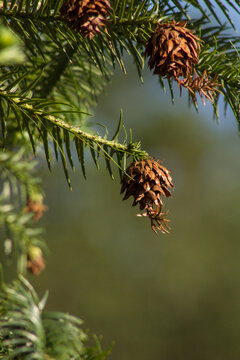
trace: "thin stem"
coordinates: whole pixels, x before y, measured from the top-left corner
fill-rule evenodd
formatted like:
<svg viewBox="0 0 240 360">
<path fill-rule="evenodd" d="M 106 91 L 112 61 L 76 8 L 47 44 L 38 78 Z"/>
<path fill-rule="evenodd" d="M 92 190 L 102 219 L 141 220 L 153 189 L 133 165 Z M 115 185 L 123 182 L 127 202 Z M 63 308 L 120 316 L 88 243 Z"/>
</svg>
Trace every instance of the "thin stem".
<svg viewBox="0 0 240 360">
<path fill-rule="evenodd" d="M 13 104 L 18 107 L 21 112 L 29 117 L 29 118 L 38 117 L 41 122 L 45 120 L 63 129 L 82 140 L 87 142 L 91 141 L 97 144 L 109 147 L 115 151 L 122 152 L 134 157 L 144 158 L 148 157 L 148 153 L 140 149 L 140 144 L 131 141 L 127 144 L 122 144 L 112 140 L 105 139 L 98 135 L 94 135 L 86 132 L 75 126 L 69 124 L 63 120 L 56 117 L 52 115 L 44 114 L 44 112 L 40 110 L 34 109 L 33 106 L 26 103 L 20 103 L 24 100 L 16 97 L 9 97 L 8 93 L 4 92 L 0 92 L 0 97 L 2 97 Z"/>
</svg>

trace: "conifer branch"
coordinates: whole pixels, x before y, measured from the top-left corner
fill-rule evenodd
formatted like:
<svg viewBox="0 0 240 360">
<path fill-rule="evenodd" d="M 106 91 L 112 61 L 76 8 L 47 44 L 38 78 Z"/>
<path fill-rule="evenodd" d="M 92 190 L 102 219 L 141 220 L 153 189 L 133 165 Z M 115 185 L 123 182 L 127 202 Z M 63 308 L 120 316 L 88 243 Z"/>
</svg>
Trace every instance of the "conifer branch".
<svg viewBox="0 0 240 360">
<path fill-rule="evenodd" d="M 7 102 L 9 109 L 14 112 L 18 120 L 19 127 L 19 131 L 24 128 L 27 130 L 34 154 L 35 152 L 35 144 L 38 138 L 41 140 L 45 150 L 47 161 L 50 168 L 50 152 L 48 143 L 49 139 L 53 141 L 55 146 L 56 157 L 58 158 L 58 148 L 61 157 L 65 174 L 70 187 L 70 181 L 67 166 L 66 157 L 67 156 L 72 167 L 71 149 L 70 151 L 69 135 L 74 136 L 78 154 L 82 154 L 79 158 L 84 174 L 84 156 L 83 152 L 85 146 L 89 147 L 95 163 L 100 154 L 106 159 L 109 171 L 112 177 L 109 161 L 113 161 L 119 168 L 122 172 L 124 170 L 122 162 L 124 156 L 128 157 L 132 155 L 133 159 L 147 158 L 149 154 L 141 149 L 140 143 L 133 142 L 131 138 L 128 142 L 126 137 L 124 143 L 120 143 L 116 140 L 121 129 L 120 124 L 113 140 L 109 140 L 98 135 L 91 134 L 78 127 L 69 124 L 61 118 L 54 116 L 55 113 L 62 113 L 62 111 L 43 111 L 44 107 L 51 105 L 53 102 L 40 99 L 31 99 L 21 98 L 14 94 L 8 94 L 5 90 L 0 93 L 0 99 L 2 98 Z M 116 161 L 112 159 L 115 152 L 117 156 Z M 64 142 L 66 146 L 66 156 L 63 144 Z M 119 125 L 122 121 L 120 116 Z"/>
<path fill-rule="evenodd" d="M 44 122 L 53 124 L 58 127 L 63 129 L 82 140 L 93 142 L 97 145 L 107 146 L 116 151 L 127 153 L 127 155 L 132 156 L 138 158 L 146 157 L 149 155 L 144 151 L 139 150 L 139 143 L 130 142 L 127 144 L 122 144 L 116 141 L 106 139 L 98 135 L 94 135 L 86 132 L 75 126 L 69 124 L 63 120 L 52 115 L 48 115 L 48 113 L 43 110 L 37 110 L 34 103 L 42 99 L 31 99 L 31 101 L 28 99 L 20 98 L 16 96 L 10 95 L 5 92 L 0 92 L 0 96 L 10 103 L 10 105 L 14 107 L 24 115 L 25 115 L 34 122 L 35 119 L 42 123 Z M 43 101 L 41 105 L 45 105 Z"/>
<path fill-rule="evenodd" d="M 4 53 L 4 40 L 0 37 L 0 86 L 0 124 L 1 129 L 0 148 L 0 225 L 6 229 L 3 238 L 5 255 L 9 258 L 16 250 L 19 273 L 24 273 L 27 269 L 37 275 L 44 267 L 43 252 L 47 249 L 41 237 L 41 229 L 35 226 L 34 221 L 38 220 L 44 209 L 43 203 L 38 199 L 40 206 L 36 209 L 34 195 L 42 197 L 32 158 L 29 162 L 28 154 L 37 153 L 39 143 L 44 150 L 48 166 L 51 167 L 53 150 L 57 159 L 61 159 L 66 178 L 70 187 L 68 167 L 74 168 L 71 144 L 75 143 L 76 152 L 85 178 L 86 174 L 84 150 L 88 149 L 96 166 L 100 155 L 105 158 L 107 171 L 113 177 L 111 166 L 112 162 L 119 168 L 122 179 L 122 191 L 126 190 L 125 199 L 133 194 L 135 203 L 140 202 L 140 209 L 147 211 L 140 216 L 149 216 L 154 231 L 168 232 L 166 214 L 162 210 L 161 195 L 170 196 L 169 188 L 173 186 L 168 170 L 153 160 L 149 161 L 147 152 L 141 149 L 140 143 L 127 138 L 127 134 L 122 122 L 122 112 L 114 136 L 110 138 L 91 133 L 82 124 L 81 119 L 95 103 L 98 95 L 109 81 L 116 62 L 126 74 L 124 54 L 128 53 L 134 60 L 140 77 L 145 61 L 145 46 L 160 22 L 188 20 L 188 26 L 205 42 L 199 55 L 197 46 L 193 46 L 196 37 L 192 35 L 192 45 L 189 45 L 189 30 L 181 49 L 187 54 L 182 64 L 180 55 L 174 65 L 188 70 L 171 74 L 181 87 L 183 76 L 186 88 L 191 88 L 195 105 L 195 93 L 207 94 L 217 115 L 217 102 L 220 95 L 215 89 L 219 83 L 227 107 L 228 103 L 239 121 L 240 110 L 240 67 L 239 62 L 240 38 L 225 35 L 226 27 L 221 24 L 216 8 L 223 13 L 229 25 L 234 26 L 229 12 L 230 8 L 240 15 L 240 0 L 213 1 L 185 0 L 111 0 L 107 10 L 103 8 L 98 20 L 104 15 L 103 25 L 91 29 L 84 19 L 80 32 L 77 26 L 69 26 L 68 12 L 60 11 L 64 0 L 5 0 L 0 2 L 0 15 L 5 26 L 20 38 L 22 43 L 7 57 Z M 16 282 L 7 287 L 0 278 L 0 358 L 23 360 L 104 360 L 107 354 L 99 345 L 90 349 L 85 346 L 86 336 L 81 327 L 81 320 L 66 314 L 44 311 L 47 295 L 40 300 L 32 286 L 21 276 Z M 167 73 L 158 69 L 157 73 L 162 87 L 167 79 L 172 97 L 174 97 L 170 67 Z M 189 15 L 189 8 L 197 9 L 201 17 L 193 20 Z M 129 156 L 134 162 L 141 160 L 126 169 L 126 163 Z M 121 143 L 118 139 L 122 128 L 126 136 Z M 214 18 L 219 24 L 212 26 L 207 24 Z M 170 54 L 173 48 L 170 38 L 168 45 Z M 71 15 L 79 25 L 79 16 Z M 19 50 L 20 45 L 24 50 L 24 55 Z"/>
<path fill-rule="evenodd" d="M 65 313 L 44 311 L 45 306 L 48 294 L 47 292 L 40 301 L 36 292 L 32 286 L 24 277 L 20 276 L 18 280 L 14 281 L 12 285 L 6 286 L 3 282 L 0 291 L 0 358 L 7 360 L 13 359 L 24 360 L 36 359 L 41 360 L 55 359 L 64 360 L 104 360 L 109 353 L 109 350 L 104 352 L 101 348 L 99 342 L 93 348 L 87 348 L 85 344 L 88 338 L 81 328 L 83 322 L 78 318 Z"/>
<path fill-rule="evenodd" d="M 68 44 L 66 47 L 64 52 L 62 51 L 54 57 L 53 62 L 49 68 L 45 73 L 40 79 L 37 85 L 37 88 L 35 92 L 34 90 L 33 97 L 48 98 L 54 88 L 57 84 L 73 56 L 77 49 L 73 47 Z"/>
<path fill-rule="evenodd" d="M 0 177 L 2 184 L 0 195 L 0 224 L 3 231 L 3 239 L 5 256 L 10 259 L 14 256 L 17 260 L 17 273 L 25 273 L 27 265 L 27 255 L 30 248 L 36 246 L 40 248 L 45 252 L 46 246 L 42 239 L 42 229 L 36 226 L 36 222 L 41 216 L 45 208 L 42 202 L 42 195 L 40 185 L 40 180 L 35 173 L 36 161 L 30 161 L 27 156 L 28 152 L 24 146 L 18 150 L 10 151 L 5 150 L 0 153 Z"/>
</svg>

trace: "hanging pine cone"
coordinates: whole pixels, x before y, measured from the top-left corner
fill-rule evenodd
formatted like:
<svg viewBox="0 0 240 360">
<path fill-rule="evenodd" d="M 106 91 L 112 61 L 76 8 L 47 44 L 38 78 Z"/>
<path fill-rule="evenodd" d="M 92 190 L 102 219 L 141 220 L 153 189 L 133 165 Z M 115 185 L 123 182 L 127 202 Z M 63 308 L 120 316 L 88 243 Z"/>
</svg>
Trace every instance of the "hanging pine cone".
<svg viewBox="0 0 240 360">
<path fill-rule="evenodd" d="M 151 70 L 154 68 L 154 74 L 157 74 L 161 76 L 166 76 L 169 78 L 174 78 L 179 84 L 183 81 L 179 78 L 187 78 L 192 73 L 193 65 L 198 63 L 198 56 L 200 48 L 199 38 L 193 34 L 190 30 L 186 28 L 186 22 L 175 22 L 174 20 L 171 22 L 163 23 L 159 23 L 154 33 L 147 43 L 145 53 L 149 58 L 148 64 Z"/>
<path fill-rule="evenodd" d="M 60 10 L 61 15 L 66 21 L 70 28 L 74 29 L 78 32 L 80 31 L 83 36 L 92 39 L 95 33 L 100 33 L 100 28 L 105 26 L 107 21 L 106 17 L 110 14 L 111 8 L 110 4 L 108 0 L 67 0 L 62 6 Z"/>
<path fill-rule="evenodd" d="M 43 258 L 43 254 L 41 249 L 37 246 L 30 246 L 27 253 L 27 270 L 34 275 L 39 275 L 45 268 L 45 262 Z"/>
<path fill-rule="evenodd" d="M 33 219 L 34 221 L 38 221 L 43 215 L 44 212 L 48 210 L 48 207 L 43 204 L 43 196 L 40 194 L 35 194 L 31 196 L 33 197 L 27 197 L 27 206 L 25 207 L 25 211 L 26 213 L 30 213 L 30 212 L 34 214 Z"/>
<path fill-rule="evenodd" d="M 167 220 L 165 219 L 165 215 L 162 211 L 163 202 L 161 197 L 164 196 L 168 197 L 172 195 L 169 189 L 173 187 L 172 179 L 168 170 L 157 161 L 150 159 L 146 160 L 141 160 L 130 164 L 126 171 L 127 175 L 123 175 L 121 193 L 126 192 L 123 200 L 125 200 L 132 196 L 134 197 L 133 206 L 140 204 L 140 210 L 146 210 L 146 212 L 142 214 L 138 214 L 138 216 L 146 216 L 150 217 L 152 229 L 156 232 L 157 229 L 163 232 L 168 232 Z"/>
</svg>

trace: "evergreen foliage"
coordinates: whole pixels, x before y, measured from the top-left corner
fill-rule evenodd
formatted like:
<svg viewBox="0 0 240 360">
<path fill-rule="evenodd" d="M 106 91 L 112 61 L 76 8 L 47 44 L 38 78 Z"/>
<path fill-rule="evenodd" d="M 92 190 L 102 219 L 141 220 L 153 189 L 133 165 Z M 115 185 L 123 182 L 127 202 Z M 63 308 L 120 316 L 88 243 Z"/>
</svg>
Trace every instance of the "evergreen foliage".
<svg viewBox="0 0 240 360">
<path fill-rule="evenodd" d="M 1 330 L 0 337 L 2 344 L 2 349 L 0 349 L 0 358 L 7 359 L 43 359 L 47 360 L 56 359 L 69 360 L 67 359 L 104 360 L 107 353 L 103 353 L 97 338 L 95 347 L 90 349 L 85 346 L 87 336 L 81 329 L 82 321 L 75 317 L 64 313 L 45 311 L 44 309 L 47 298 L 47 292 L 40 301 L 33 288 L 27 280 L 22 277 L 8 287 L 2 284 L 0 296 L 0 328 Z"/>
<path fill-rule="evenodd" d="M 25 209 L 27 195 L 39 194 L 39 180 L 36 176 L 33 171 L 37 161 L 30 161 L 24 157 L 25 150 L 23 147 L 16 151 L 5 151 L 0 154 L 1 178 L 3 186 L 0 196 L 0 210 L 1 214 L 0 219 L 0 224 L 4 231 L 5 238 L 4 241 L 4 249 L 7 256 L 11 258 L 13 249 L 16 253 L 17 261 L 17 268 L 19 273 L 23 273 L 25 271 L 27 259 L 27 252 L 30 246 L 38 246 L 45 249 L 45 246 L 41 239 L 42 229 L 35 226 L 33 219 L 33 213 L 26 213 Z"/>
<path fill-rule="evenodd" d="M 133 58 L 141 82 L 145 59 L 145 45 L 161 20 L 187 21 L 187 25 L 202 41 L 199 61 L 195 68 L 197 76 L 202 77 L 206 71 L 210 79 L 216 79 L 220 91 L 213 94 L 212 106 L 217 118 L 219 98 L 223 97 L 226 109 L 228 105 L 240 123 L 240 85 L 239 36 L 229 34 L 229 28 L 235 28 L 229 13 L 230 9 L 240 15 L 240 5 L 238 0 L 224 1 L 175 0 L 171 1 L 145 0 L 111 0 L 112 9 L 104 29 L 91 39 L 71 30 L 59 11 L 63 4 L 63 0 L 2 0 L 0 4 L 1 23 L 0 28 L 0 177 L 0 214 L 1 236 L 6 257 L 17 259 L 17 273 L 25 274 L 29 258 L 29 250 L 36 246 L 46 253 L 46 247 L 42 239 L 42 230 L 37 226 L 34 210 L 27 208 L 29 199 L 37 203 L 43 212 L 41 185 L 37 173 L 36 155 L 44 153 L 50 170 L 54 154 L 57 161 L 61 160 L 68 184 L 71 189 L 69 167 L 74 171 L 73 152 L 76 152 L 84 178 L 86 177 L 85 162 L 85 150 L 89 151 L 98 169 L 100 154 L 106 161 L 106 168 L 113 178 L 111 166 L 118 166 L 121 178 L 128 161 L 147 159 L 149 155 L 124 127 L 121 111 L 115 134 L 102 136 L 90 129 L 89 118 L 99 94 L 110 81 L 115 67 L 119 65 L 123 72 L 127 73 L 125 62 L 126 54 Z M 85 342 L 86 336 L 80 328 L 81 321 L 66 314 L 44 312 L 46 296 L 40 301 L 30 284 L 22 277 L 9 287 L 3 283 L 0 296 L 0 338 L 1 344 L 0 359 L 104 359 L 106 354 L 102 352 L 98 340 L 95 348 L 86 349 Z M 173 80 L 158 76 L 162 88 L 169 86 L 171 97 L 174 102 Z M 221 23 L 218 13 L 224 16 L 226 23 Z M 190 96 L 193 103 L 197 109 L 197 99 Z M 119 141 L 120 131 L 125 136 Z M 197 17 L 190 18 L 193 10 Z"/>
</svg>

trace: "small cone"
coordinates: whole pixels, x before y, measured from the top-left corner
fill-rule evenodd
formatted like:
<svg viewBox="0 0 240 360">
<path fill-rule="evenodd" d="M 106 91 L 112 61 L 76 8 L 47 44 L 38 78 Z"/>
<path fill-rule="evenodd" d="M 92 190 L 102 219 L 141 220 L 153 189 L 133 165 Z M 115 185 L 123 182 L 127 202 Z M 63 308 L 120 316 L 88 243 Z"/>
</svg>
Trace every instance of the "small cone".
<svg viewBox="0 0 240 360">
<path fill-rule="evenodd" d="M 168 170 L 157 161 L 150 159 L 147 160 L 141 160 L 130 164 L 126 171 L 127 175 L 125 174 L 122 180 L 121 194 L 125 192 L 124 200 L 128 199 L 130 196 L 134 196 L 133 206 L 139 204 L 141 210 L 146 210 L 146 212 L 142 214 L 138 214 L 138 216 L 148 216 L 151 221 L 152 228 L 156 233 L 156 228 L 164 232 L 169 232 L 162 226 L 164 225 L 168 228 L 166 223 L 165 214 L 161 211 L 163 205 L 162 196 L 170 197 L 171 193 L 169 189 L 173 187 L 172 179 Z"/>
<path fill-rule="evenodd" d="M 43 258 L 42 250 L 37 246 L 31 246 L 28 251 L 27 256 L 27 270 L 34 275 L 39 275 L 45 268 L 45 262 Z"/>
<path fill-rule="evenodd" d="M 154 33 L 147 43 L 145 53 L 149 58 L 148 64 L 151 70 L 154 68 L 154 74 L 157 74 L 161 76 L 165 76 L 169 78 L 173 78 L 180 83 L 182 82 L 181 78 L 187 79 L 192 73 L 193 69 L 193 65 L 198 63 L 198 56 L 200 49 L 200 39 L 196 36 L 188 29 L 186 27 L 186 22 L 175 22 L 174 20 L 171 22 L 163 23 L 159 23 Z"/>
<path fill-rule="evenodd" d="M 89 37 L 91 40 L 95 34 L 100 32 L 101 27 L 105 27 L 107 22 L 107 16 L 110 14 L 111 8 L 110 4 L 108 0 L 67 0 L 62 6 L 60 10 L 60 14 L 66 21 L 69 27 L 81 33 L 84 37 Z"/>
<path fill-rule="evenodd" d="M 25 208 L 25 212 L 27 213 L 31 212 L 34 214 L 33 219 L 34 221 L 38 221 L 43 215 L 44 212 L 48 210 L 48 207 L 43 204 L 43 197 L 41 194 L 37 194 L 32 198 L 28 197 L 27 200 L 27 205 Z"/>
</svg>

